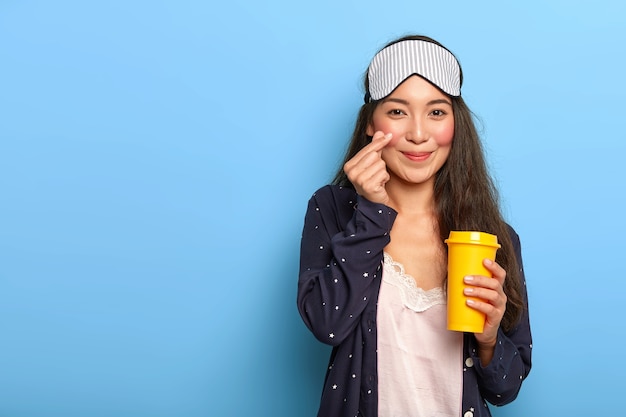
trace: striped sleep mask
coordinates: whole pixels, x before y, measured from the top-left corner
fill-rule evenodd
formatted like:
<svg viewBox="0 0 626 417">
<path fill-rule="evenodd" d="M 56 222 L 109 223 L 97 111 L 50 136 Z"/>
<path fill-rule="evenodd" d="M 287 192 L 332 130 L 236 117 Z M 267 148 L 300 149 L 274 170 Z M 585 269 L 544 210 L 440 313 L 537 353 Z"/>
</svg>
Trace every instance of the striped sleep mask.
<svg viewBox="0 0 626 417">
<path fill-rule="evenodd" d="M 364 101 L 379 100 L 387 96 L 400 84 L 410 76 L 417 74 L 430 82 L 447 94 L 456 97 L 461 96 L 461 73 L 460 66 L 453 54 L 446 49 L 434 43 L 420 40 L 404 40 L 386 47 L 376 54 L 370 64 L 368 72 L 369 91 Z"/>
</svg>

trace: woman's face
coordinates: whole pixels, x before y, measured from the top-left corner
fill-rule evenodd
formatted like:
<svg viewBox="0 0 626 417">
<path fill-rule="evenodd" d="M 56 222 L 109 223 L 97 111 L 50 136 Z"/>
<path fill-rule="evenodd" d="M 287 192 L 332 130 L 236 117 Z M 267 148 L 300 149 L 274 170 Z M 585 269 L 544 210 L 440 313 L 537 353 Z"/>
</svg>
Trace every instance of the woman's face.
<svg viewBox="0 0 626 417">
<path fill-rule="evenodd" d="M 434 176 L 444 164 L 449 155 L 454 134 L 454 118 L 451 99 L 427 81 L 418 76 L 411 76 L 397 87 L 389 96 L 381 100 L 374 112 L 366 133 L 372 137 L 376 131 L 393 134 L 391 142 L 382 151 L 381 157 L 387 165 L 387 169 L 391 177 L 390 181 L 399 180 L 404 182 L 420 184 L 434 181 Z"/>
</svg>

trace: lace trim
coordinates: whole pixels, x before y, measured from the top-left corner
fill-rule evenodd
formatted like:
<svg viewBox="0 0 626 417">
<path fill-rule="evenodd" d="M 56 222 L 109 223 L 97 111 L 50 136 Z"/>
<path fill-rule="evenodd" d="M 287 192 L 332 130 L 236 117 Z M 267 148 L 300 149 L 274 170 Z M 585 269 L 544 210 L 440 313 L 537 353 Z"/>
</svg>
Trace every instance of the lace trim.
<svg viewBox="0 0 626 417">
<path fill-rule="evenodd" d="M 384 251 L 383 266 L 383 280 L 388 283 L 400 289 L 402 301 L 405 306 L 410 309 L 417 312 L 422 312 L 435 305 L 446 304 L 446 297 L 443 288 L 438 287 L 426 291 L 417 286 L 413 277 L 405 273 L 404 267 L 400 262 L 395 262 L 389 254 Z"/>
</svg>

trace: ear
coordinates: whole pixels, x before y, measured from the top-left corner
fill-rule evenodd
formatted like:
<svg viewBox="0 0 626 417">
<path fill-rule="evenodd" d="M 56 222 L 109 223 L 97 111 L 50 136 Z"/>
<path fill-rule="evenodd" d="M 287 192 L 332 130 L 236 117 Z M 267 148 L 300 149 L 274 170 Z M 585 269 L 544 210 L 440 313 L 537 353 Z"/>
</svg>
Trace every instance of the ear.
<svg viewBox="0 0 626 417">
<path fill-rule="evenodd" d="M 375 132 L 372 122 L 370 121 L 367 126 L 366 131 L 366 135 L 371 137 L 373 136 Z"/>
</svg>

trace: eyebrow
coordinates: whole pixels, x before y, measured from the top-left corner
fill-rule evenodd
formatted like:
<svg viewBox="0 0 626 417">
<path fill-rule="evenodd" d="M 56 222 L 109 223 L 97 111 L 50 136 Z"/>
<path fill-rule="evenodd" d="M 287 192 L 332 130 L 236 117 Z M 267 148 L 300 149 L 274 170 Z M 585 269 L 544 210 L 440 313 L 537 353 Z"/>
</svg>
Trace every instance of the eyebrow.
<svg viewBox="0 0 626 417">
<path fill-rule="evenodd" d="M 401 104 L 402 104 L 407 106 L 411 104 L 406 100 L 398 98 L 397 98 L 390 97 L 383 100 L 384 103 L 389 102 L 393 102 Z M 444 104 L 446 104 L 452 106 L 452 104 L 449 100 L 443 99 L 435 99 L 428 102 L 427 105 Z"/>
</svg>

